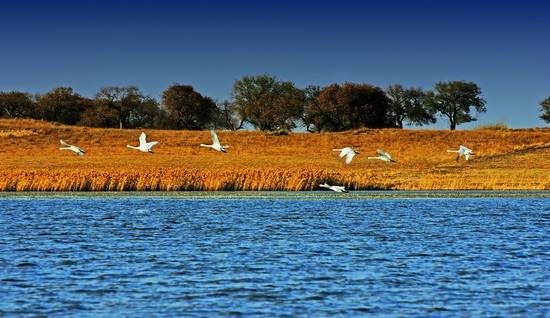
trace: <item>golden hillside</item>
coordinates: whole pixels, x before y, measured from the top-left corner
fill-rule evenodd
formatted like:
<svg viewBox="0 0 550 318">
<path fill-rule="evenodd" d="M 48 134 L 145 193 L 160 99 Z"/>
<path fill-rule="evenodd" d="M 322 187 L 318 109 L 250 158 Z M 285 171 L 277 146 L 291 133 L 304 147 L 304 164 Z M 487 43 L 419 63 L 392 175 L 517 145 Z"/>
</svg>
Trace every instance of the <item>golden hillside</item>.
<svg viewBox="0 0 550 318">
<path fill-rule="evenodd" d="M 353 189 L 437 190 L 441 189 L 534 190 L 550 190 L 550 129 L 446 131 L 385 129 L 381 130 L 368 129 L 337 133 L 292 133 L 287 136 L 273 136 L 265 133 L 245 131 L 217 133 L 223 143 L 231 146 L 226 154 L 197 146 L 201 143 L 210 143 L 210 134 L 206 131 L 179 131 L 145 130 L 149 141 L 160 141 L 153 155 L 126 148 L 126 144 L 137 145 L 140 130 L 101 129 L 58 125 L 33 120 L 0 120 L 0 191 L 120 191 L 143 190 L 150 191 L 203 190 L 316 190 L 321 182 L 341 184 Z M 346 146 L 358 147 L 361 152 L 350 165 L 345 165 L 331 149 Z M 457 148 L 461 144 L 471 147 L 477 154 L 470 162 L 455 162 L 455 155 L 444 150 Z M 80 157 L 68 151 L 59 151 L 59 138 L 86 149 L 86 156 Z M 367 156 L 374 156 L 377 148 L 387 150 L 398 162 L 393 164 L 375 160 L 367 160 Z"/>
</svg>

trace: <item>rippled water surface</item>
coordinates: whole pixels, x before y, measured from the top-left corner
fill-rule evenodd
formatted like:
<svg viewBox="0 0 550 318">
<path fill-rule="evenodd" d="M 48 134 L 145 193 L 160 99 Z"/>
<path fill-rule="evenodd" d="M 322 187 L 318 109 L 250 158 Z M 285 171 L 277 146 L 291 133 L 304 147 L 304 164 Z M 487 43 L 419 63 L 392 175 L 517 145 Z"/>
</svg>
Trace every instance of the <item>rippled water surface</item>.
<svg viewBox="0 0 550 318">
<path fill-rule="evenodd" d="M 152 195 L 82 196 L 0 196 L 0 315 L 103 316 L 165 316 L 206 317 L 229 316 L 298 317 L 349 316 L 456 316 L 548 317 L 550 308 L 550 199 L 533 197 L 418 198 L 406 197 L 347 197 L 335 194 L 289 196 L 273 195 L 251 196 L 241 195 L 217 197 L 194 195 L 174 196 Z"/>
</svg>

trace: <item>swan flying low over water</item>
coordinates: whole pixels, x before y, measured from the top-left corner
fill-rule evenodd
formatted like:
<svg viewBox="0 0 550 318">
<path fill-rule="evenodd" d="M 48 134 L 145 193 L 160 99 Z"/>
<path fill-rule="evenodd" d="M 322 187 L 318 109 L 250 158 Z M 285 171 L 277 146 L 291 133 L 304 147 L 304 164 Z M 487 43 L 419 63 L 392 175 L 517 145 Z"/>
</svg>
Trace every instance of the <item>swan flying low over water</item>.
<svg viewBox="0 0 550 318">
<path fill-rule="evenodd" d="M 214 149 L 214 150 L 226 153 L 226 149 L 230 147 L 228 145 L 224 145 L 222 146 L 215 131 L 213 130 L 210 131 L 213 144 L 209 145 L 204 144 L 200 144 L 201 147 L 208 147 Z"/>
<path fill-rule="evenodd" d="M 379 149 L 377 151 L 378 156 L 374 157 L 369 157 L 366 159 L 376 159 L 388 162 L 396 162 L 396 161 L 392 159 L 391 155 L 383 150 Z"/>
<path fill-rule="evenodd" d="M 344 186 L 329 185 L 326 183 L 322 183 L 324 184 L 320 184 L 319 187 L 327 188 L 333 191 L 341 193 L 348 193 Z"/>
<path fill-rule="evenodd" d="M 472 156 L 475 155 L 472 150 L 462 145 L 460 145 L 459 150 L 447 150 L 447 152 L 452 153 L 457 153 L 456 161 L 458 162 L 460 158 L 460 157 L 464 156 L 465 158 L 465 160 L 469 160 L 471 155 Z"/>
<path fill-rule="evenodd" d="M 146 142 L 146 135 L 143 131 L 139 137 L 139 141 L 140 143 L 138 147 L 130 146 L 132 145 L 127 145 L 128 148 L 139 150 L 139 151 L 144 152 L 153 153 L 152 148 L 159 143 L 158 141 L 148 142 Z"/>
<path fill-rule="evenodd" d="M 61 150 L 70 150 L 74 152 L 78 155 L 82 157 L 85 153 L 85 151 L 81 148 L 74 145 L 69 144 L 64 141 L 65 140 L 60 140 L 60 144 L 64 146 L 59 148 Z"/>
<path fill-rule="evenodd" d="M 332 151 L 340 151 L 339 157 L 342 158 L 346 157 L 345 158 L 345 162 L 346 164 L 350 164 L 352 161 L 354 156 L 361 153 L 358 151 L 357 151 L 350 147 L 344 147 L 346 148 L 338 149 L 332 149 Z"/>
</svg>

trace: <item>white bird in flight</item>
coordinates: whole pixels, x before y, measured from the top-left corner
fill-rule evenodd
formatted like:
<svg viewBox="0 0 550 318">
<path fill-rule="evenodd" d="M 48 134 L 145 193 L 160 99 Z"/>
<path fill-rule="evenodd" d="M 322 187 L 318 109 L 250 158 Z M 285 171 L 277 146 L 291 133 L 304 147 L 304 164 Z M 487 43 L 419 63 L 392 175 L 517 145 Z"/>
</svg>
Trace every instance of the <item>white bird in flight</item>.
<svg viewBox="0 0 550 318">
<path fill-rule="evenodd" d="M 460 157 L 464 156 L 465 158 L 465 160 L 469 160 L 471 155 L 472 156 L 475 155 L 472 150 L 462 145 L 460 145 L 459 150 L 447 150 L 447 152 L 452 153 L 457 153 L 456 161 L 458 162 L 460 158 Z"/>
<path fill-rule="evenodd" d="M 60 144 L 64 146 L 59 148 L 61 150 L 70 150 L 74 152 L 78 155 L 82 157 L 85 153 L 85 151 L 81 148 L 74 145 L 69 144 L 62 140 L 60 140 Z"/>
<path fill-rule="evenodd" d="M 214 149 L 214 150 L 226 153 L 226 149 L 230 147 L 228 145 L 224 145 L 222 146 L 215 131 L 213 130 L 210 131 L 213 144 L 209 145 L 204 144 L 200 144 L 200 146 L 204 147 L 208 147 Z"/>
<path fill-rule="evenodd" d="M 139 151 L 144 152 L 153 153 L 152 148 L 160 142 L 155 141 L 151 142 L 146 142 L 146 134 L 143 132 L 142 132 L 139 138 L 139 142 L 140 142 L 138 147 L 130 146 L 132 145 L 127 145 L 128 148 L 139 150 Z"/>
<path fill-rule="evenodd" d="M 392 159 L 391 155 L 383 150 L 379 149 L 377 151 L 378 156 L 374 157 L 369 157 L 366 159 L 376 159 L 388 162 L 396 162 L 396 161 Z"/>
<path fill-rule="evenodd" d="M 342 158 L 346 157 L 345 158 L 345 162 L 346 164 L 350 164 L 352 161 L 354 156 L 361 153 L 358 151 L 357 151 L 350 147 L 344 147 L 346 148 L 338 149 L 332 149 L 332 151 L 340 151 L 339 157 Z"/>
<path fill-rule="evenodd" d="M 344 186 L 329 185 L 326 183 L 322 183 L 324 184 L 320 184 L 319 187 L 327 188 L 333 191 L 341 193 L 347 193 L 348 191 L 346 190 Z"/>
</svg>

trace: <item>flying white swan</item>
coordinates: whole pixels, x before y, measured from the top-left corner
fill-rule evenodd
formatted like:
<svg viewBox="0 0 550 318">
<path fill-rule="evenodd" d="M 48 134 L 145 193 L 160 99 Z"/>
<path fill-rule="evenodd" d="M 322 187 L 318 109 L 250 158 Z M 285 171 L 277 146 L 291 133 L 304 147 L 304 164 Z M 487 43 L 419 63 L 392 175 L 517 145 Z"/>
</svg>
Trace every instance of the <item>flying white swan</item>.
<svg viewBox="0 0 550 318">
<path fill-rule="evenodd" d="M 324 184 L 320 184 L 319 187 L 327 188 L 333 191 L 341 193 L 346 193 L 348 192 L 345 188 L 344 186 L 329 185 L 326 183 L 322 183 Z"/>
<path fill-rule="evenodd" d="M 138 147 L 130 146 L 132 145 L 127 145 L 128 148 L 134 149 L 138 150 L 142 152 L 146 152 L 153 153 L 152 148 L 160 142 L 155 141 L 151 142 L 146 142 L 146 134 L 143 132 L 142 132 L 139 138 L 139 142 L 140 142 Z"/>
<path fill-rule="evenodd" d="M 60 140 L 60 144 L 64 146 L 59 148 L 61 150 L 70 150 L 74 152 L 78 155 L 82 157 L 85 153 L 85 151 L 81 148 L 74 145 L 69 144 L 62 140 Z"/>
<path fill-rule="evenodd" d="M 213 130 L 210 131 L 213 143 L 214 144 L 208 145 L 204 144 L 200 144 L 200 146 L 204 147 L 208 147 L 213 149 L 217 151 L 223 152 L 225 153 L 227 148 L 229 148 L 229 146 L 228 145 L 224 145 L 222 146 L 219 140 L 215 131 Z"/>
<path fill-rule="evenodd" d="M 469 160 L 471 155 L 472 156 L 475 155 L 472 150 L 462 145 L 460 145 L 459 150 L 447 150 L 447 152 L 452 153 L 457 153 L 456 161 L 458 162 L 460 158 L 460 157 L 464 156 L 465 158 L 465 160 Z"/>
<path fill-rule="evenodd" d="M 344 158 L 345 156 L 345 162 L 346 164 L 350 164 L 353 159 L 354 156 L 361 153 L 358 151 L 357 151 L 350 147 L 344 147 L 346 148 L 338 149 L 332 149 L 332 151 L 338 151 L 340 152 L 339 156 L 340 158 Z"/>
<path fill-rule="evenodd" d="M 374 157 L 369 157 L 366 159 L 376 159 L 388 162 L 396 162 L 396 161 L 392 159 L 391 155 L 383 150 L 379 149 L 377 151 L 378 156 Z"/>
</svg>

